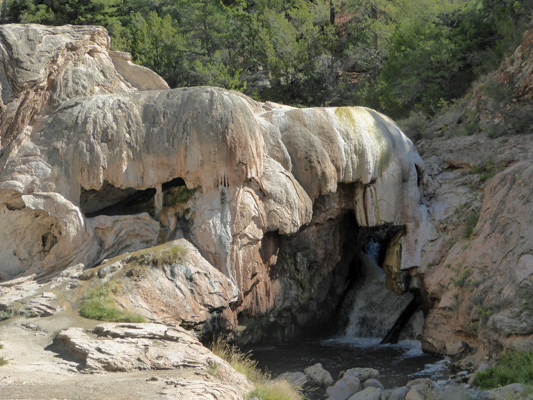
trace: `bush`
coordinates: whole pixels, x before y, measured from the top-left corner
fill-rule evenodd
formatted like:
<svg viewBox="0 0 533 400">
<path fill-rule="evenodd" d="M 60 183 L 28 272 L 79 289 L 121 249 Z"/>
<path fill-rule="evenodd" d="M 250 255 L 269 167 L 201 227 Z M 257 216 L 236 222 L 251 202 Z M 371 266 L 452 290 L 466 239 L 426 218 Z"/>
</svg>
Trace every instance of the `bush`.
<svg viewBox="0 0 533 400">
<path fill-rule="evenodd" d="M 427 115 L 421 112 L 412 112 L 407 119 L 403 119 L 398 121 L 398 125 L 402 130 L 412 141 L 416 141 L 422 139 L 425 135 L 426 130 L 428 123 L 428 119 Z"/>
<path fill-rule="evenodd" d="M 4 366 L 4 365 L 8 364 L 8 359 L 7 361 L 4 357 L 0 357 L 0 366 Z"/>
<path fill-rule="evenodd" d="M 139 315 L 117 309 L 112 298 L 112 294 L 119 290 L 119 285 L 106 284 L 101 287 L 88 292 L 82 302 L 80 309 L 80 314 L 87 318 L 104 321 L 117 322 L 128 322 L 139 323 L 146 322 L 145 318 Z"/>
<path fill-rule="evenodd" d="M 483 372 L 477 373 L 474 380 L 474 384 L 484 389 L 489 389 L 514 383 L 519 383 L 527 385 L 533 385 L 533 352 L 510 352 L 504 355 L 497 366 L 490 368 Z"/>
<path fill-rule="evenodd" d="M 465 219 L 465 224 L 463 234 L 463 238 L 468 239 L 470 239 L 474 232 L 476 226 L 479 219 L 479 210 L 472 210 L 472 211 L 468 213 Z"/>
<path fill-rule="evenodd" d="M 6 310 L 4 310 L 0 311 L 0 321 L 5 320 L 10 318 L 13 314 L 12 310 L 8 309 Z"/>
<path fill-rule="evenodd" d="M 187 249 L 179 245 L 172 245 L 174 246 L 160 248 L 160 249 L 148 251 L 140 255 L 138 259 L 139 264 L 144 265 L 152 265 L 156 266 L 171 265 L 182 261 L 187 254 Z"/>
</svg>

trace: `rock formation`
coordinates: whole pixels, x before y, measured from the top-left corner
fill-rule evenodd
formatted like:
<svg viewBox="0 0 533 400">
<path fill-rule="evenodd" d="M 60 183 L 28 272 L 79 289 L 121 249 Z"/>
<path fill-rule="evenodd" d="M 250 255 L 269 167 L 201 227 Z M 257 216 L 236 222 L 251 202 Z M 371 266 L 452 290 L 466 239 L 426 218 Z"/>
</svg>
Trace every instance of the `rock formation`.
<svg viewBox="0 0 533 400">
<path fill-rule="evenodd" d="M 17 302 L 27 313 L 49 314 L 62 309 L 52 290 L 46 297 L 29 277 L 52 277 L 78 300 L 82 290 L 121 279 L 125 290 L 115 298 L 117 304 L 155 321 L 181 324 L 205 337 L 221 330 L 244 342 L 287 337 L 325 325 L 361 272 L 361 253 L 370 237 L 382 243 L 381 260 L 387 275 L 387 288 L 398 293 L 413 289 L 422 293 L 428 314 L 422 339 L 426 350 L 454 354 L 511 347 L 524 348 L 531 344 L 531 292 L 533 263 L 531 257 L 531 140 L 526 136 L 436 138 L 419 143 L 426 167 L 410 142 L 389 118 L 362 107 L 300 109 L 255 101 L 239 93 L 211 87 L 171 89 L 152 71 L 132 64 L 127 54 L 110 51 L 108 34 L 102 27 L 45 27 L 37 25 L 5 25 L 0 28 L 0 276 L 5 282 L 0 286 L 3 312 Z M 524 44 L 497 74 L 497 81 L 511 84 L 516 107 L 529 101 L 530 34 L 526 34 Z M 482 124 L 501 124 L 484 101 L 479 89 L 468 107 L 479 113 Z M 41 297 L 23 304 L 17 281 Z M 187 251 L 163 262 L 157 258 L 174 245 Z M 442 132 L 448 123 L 442 119 L 435 132 Z M 471 232 L 463 234 L 468 219 Z"/>
<path fill-rule="evenodd" d="M 230 307 L 240 326 L 230 323 L 243 341 L 260 340 L 263 330 L 254 328 L 276 320 L 273 336 L 286 338 L 313 319 L 325 320 L 345 293 L 353 257 L 363 246 L 354 239 L 379 227 L 386 233 L 388 285 L 399 293 L 408 289 L 407 269 L 420 265 L 420 255 L 425 233 L 425 208 L 420 201 L 419 187 L 424 178 L 423 164 L 412 144 L 390 119 L 374 111 L 358 107 L 298 109 L 267 103 L 258 103 L 241 94 L 210 87 L 166 90 L 166 85 L 154 72 L 132 65 L 123 54 L 111 52 L 106 31 L 97 27 L 73 27 L 48 28 L 36 25 L 5 25 L 0 28 L 2 102 L 0 172 L 0 269 L 4 279 L 23 274 L 51 274 L 81 263 L 88 269 L 112 257 L 182 237 L 187 238 L 214 268 L 222 272 L 239 291 L 238 299 Z"/>
<path fill-rule="evenodd" d="M 533 343 L 533 253 L 531 164 L 533 149 L 531 134 L 531 72 L 533 64 L 533 32 L 528 31 L 513 55 L 504 61 L 499 69 L 474 86 L 469 101 L 452 109 L 434 122 L 430 128 L 434 136 L 416 144 L 425 161 L 427 180 L 424 193 L 429 209 L 429 219 L 433 227 L 422 255 L 424 269 L 421 276 L 429 310 L 422 337 L 424 348 L 429 351 L 449 354 L 476 364 L 482 356 L 495 356 L 505 349 L 530 350 Z M 444 129 L 461 129 L 471 123 L 472 115 L 478 119 L 480 127 L 488 134 L 448 137 L 442 135 Z M 496 86 L 498 90 L 497 97 L 486 88 Z"/>
<path fill-rule="evenodd" d="M 504 348 L 527 349 L 533 341 L 531 302 L 533 278 L 533 260 L 530 255 L 533 244 L 531 196 L 531 166 L 530 155 L 533 150 L 531 140 L 524 136 L 506 137 L 494 140 L 478 136 L 448 140 L 445 147 L 440 139 L 424 149 L 425 154 L 453 154 L 446 165 L 445 157 L 431 156 L 427 158 L 428 169 L 433 178 L 433 189 L 426 194 L 432 197 L 431 216 L 437 229 L 433 239 L 426 247 L 425 255 L 427 268 L 423 277 L 429 303 L 434 305 L 426 319 L 423 341 L 426 350 L 453 355 L 460 355 L 450 350 L 460 342 L 468 343 L 470 348 L 461 350 L 461 356 L 478 351 L 479 355 L 493 353 Z M 501 171 L 490 179 L 483 178 L 483 168 L 476 165 L 495 164 Z M 484 148 L 479 160 L 473 160 L 459 149 L 466 147 Z M 470 225 L 471 232 L 466 231 L 466 224 Z"/>
</svg>

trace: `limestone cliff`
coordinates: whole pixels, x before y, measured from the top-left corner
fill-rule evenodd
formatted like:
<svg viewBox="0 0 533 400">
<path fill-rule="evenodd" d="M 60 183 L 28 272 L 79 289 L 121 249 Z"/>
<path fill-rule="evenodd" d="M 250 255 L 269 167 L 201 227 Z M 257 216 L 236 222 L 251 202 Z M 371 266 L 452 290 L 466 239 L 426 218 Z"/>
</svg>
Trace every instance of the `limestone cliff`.
<svg viewBox="0 0 533 400">
<path fill-rule="evenodd" d="M 103 28 L 70 26 L 55 28 L 32 25 L 7 25 L 0 27 L 2 110 L 1 120 L 0 189 L 0 269 L 4 280 L 23 274 L 50 274 L 81 263 L 87 269 L 118 255 L 182 237 L 187 238 L 213 267 L 222 272 L 239 293 L 237 301 L 227 300 L 223 308 L 232 309 L 228 327 L 244 341 L 261 339 L 263 324 L 275 322 L 272 332 L 277 337 L 289 336 L 314 319 L 325 320 L 344 295 L 354 257 L 363 244 L 354 239 L 368 234 L 376 227 L 385 227 L 384 243 L 395 249 L 386 261 L 390 287 L 400 292 L 409 289 L 408 269 L 421 266 L 420 254 L 427 228 L 419 191 L 424 178 L 424 165 L 410 141 L 388 117 L 361 107 L 298 109 L 267 103 L 259 103 L 239 93 L 208 87 L 166 90 L 166 84 L 154 73 L 131 64 L 123 54 L 110 53 L 108 36 Z"/>
</svg>

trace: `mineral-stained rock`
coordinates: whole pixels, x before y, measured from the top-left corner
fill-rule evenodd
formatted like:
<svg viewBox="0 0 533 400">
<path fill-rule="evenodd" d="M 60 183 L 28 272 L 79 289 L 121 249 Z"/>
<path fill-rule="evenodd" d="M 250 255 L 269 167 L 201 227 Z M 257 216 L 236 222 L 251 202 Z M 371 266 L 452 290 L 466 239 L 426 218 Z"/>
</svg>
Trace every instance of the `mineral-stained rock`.
<svg viewBox="0 0 533 400">
<path fill-rule="evenodd" d="M 352 244 L 360 229 L 379 227 L 401 233 L 394 239 L 394 255 L 387 259 L 388 286 L 398 291 L 407 290 L 405 269 L 420 265 L 420 251 L 426 239 L 425 206 L 421 204 L 419 189 L 424 176 L 423 164 L 410 141 L 388 117 L 362 107 L 300 109 L 256 102 L 240 93 L 210 87 L 157 90 L 166 87 L 158 75 L 130 63 L 127 56 L 110 52 L 107 31 L 98 27 L 45 27 L 37 25 L 5 25 L 0 28 L 2 111 L 0 122 L 0 270 L 5 278 L 38 272 L 45 275 L 81 263 L 89 268 L 117 255 L 184 236 L 199 249 L 203 257 L 235 284 L 241 294 L 232 311 L 239 320 L 241 341 L 260 340 L 264 334 L 263 325 L 276 320 L 279 331 L 269 331 L 276 338 L 294 335 L 301 326 L 330 317 L 347 288 L 350 262 L 365 243 Z"/>
</svg>

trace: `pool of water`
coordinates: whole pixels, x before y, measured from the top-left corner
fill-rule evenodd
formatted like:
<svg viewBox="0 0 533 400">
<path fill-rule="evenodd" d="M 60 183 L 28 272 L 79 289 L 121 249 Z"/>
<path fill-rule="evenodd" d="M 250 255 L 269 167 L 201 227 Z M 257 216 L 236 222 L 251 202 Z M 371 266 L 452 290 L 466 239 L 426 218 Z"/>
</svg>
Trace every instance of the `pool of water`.
<svg viewBox="0 0 533 400">
<path fill-rule="evenodd" d="M 380 380 L 387 389 L 402 386 L 410 380 L 422 377 L 430 377 L 434 379 L 444 379 L 448 375 L 447 362 L 443 357 L 422 352 L 420 342 L 415 340 L 403 341 L 395 345 L 380 345 L 378 339 L 342 338 L 335 338 L 326 340 L 305 340 L 265 346 L 259 346 L 248 349 L 252 352 L 252 358 L 258 362 L 258 367 L 269 372 L 274 377 L 282 373 L 302 371 L 306 368 L 320 362 L 326 370 L 330 372 L 335 381 L 341 372 L 354 367 L 366 367 L 378 369 L 380 373 Z"/>
</svg>

